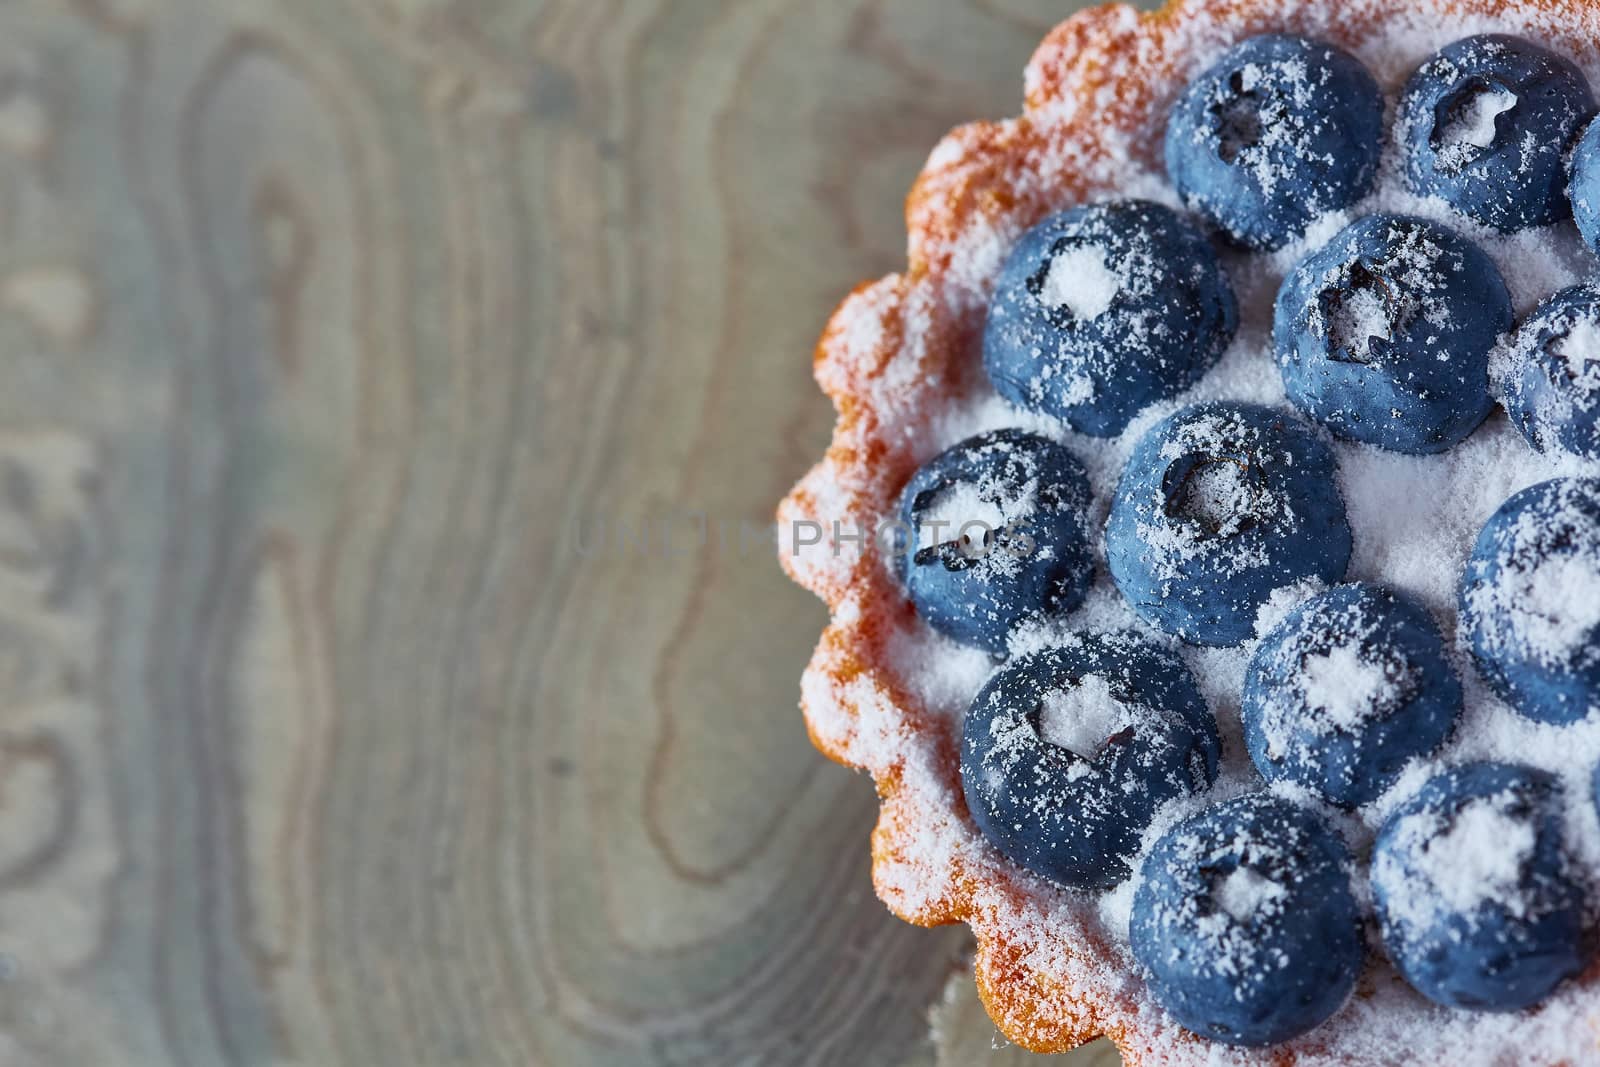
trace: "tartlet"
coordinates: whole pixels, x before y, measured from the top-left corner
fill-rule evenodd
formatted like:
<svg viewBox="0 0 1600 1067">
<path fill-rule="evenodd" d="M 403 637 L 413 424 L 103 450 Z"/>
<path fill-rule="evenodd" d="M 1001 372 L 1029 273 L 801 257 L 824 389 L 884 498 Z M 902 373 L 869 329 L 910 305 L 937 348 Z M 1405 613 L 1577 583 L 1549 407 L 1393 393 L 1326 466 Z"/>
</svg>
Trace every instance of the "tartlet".
<svg viewBox="0 0 1600 1067">
<path fill-rule="evenodd" d="M 1024 113 L 1012 120 L 959 127 L 934 148 L 907 201 L 908 261 L 905 271 L 858 287 L 834 313 L 815 352 L 815 377 L 839 413 L 829 451 L 779 506 L 780 554 L 788 574 L 826 601 L 832 616 L 802 681 L 802 705 L 812 742 L 830 758 L 873 775 L 882 803 L 872 842 L 874 888 L 895 914 L 918 925 L 966 923 L 977 937 L 976 982 L 990 1014 L 1007 1039 L 1035 1051 L 1056 1053 L 1107 1035 L 1132 1065 L 1205 1062 L 1388 1063 L 1394 1060 L 1543 1063 L 1600 1062 L 1600 971 L 1594 965 L 1537 1009 L 1516 1015 L 1469 1015 L 1435 1007 L 1413 993 L 1376 952 L 1348 1006 L 1325 1025 L 1289 1042 L 1256 1051 L 1210 1043 L 1176 1026 L 1151 997 L 1115 928 L 1121 902 L 1063 889 L 1007 861 L 980 836 L 965 805 L 960 778 L 960 716 L 993 661 L 926 633 L 877 540 L 852 536 L 894 514 L 899 493 L 918 465 L 966 433 L 996 423 L 1061 429 L 992 401 L 979 356 L 990 289 L 1014 240 L 1049 213 L 1114 196 L 1172 197 L 1162 191 L 1161 139 L 1169 108 L 1185 85 L 1229 45 L 1262 33 L 1292 33 L 1344 47 L 1368 62 L 1389 94 L 1423 56 L 1455 38 L 1486 31 L 1519 33 L 1595 69 L 1600 12 L 1585 3 L 1542 2 L 1514 8 L 1494 1 L 1393 6 L 1334 0 L 1178 0 L 1151 14 L 1115 4 L 1082 12 L 1050 32 L 1026 68 Z M 1511 280 L 1521 312 L 1536 282 Z M 1206 692 L 1214 700 L 1236 682 L 1220 682 Z M 821 530 L 817 545 L 794 531 Z M 1528 478 L 1508 473 L 1511 489 Z"/>
</svg>

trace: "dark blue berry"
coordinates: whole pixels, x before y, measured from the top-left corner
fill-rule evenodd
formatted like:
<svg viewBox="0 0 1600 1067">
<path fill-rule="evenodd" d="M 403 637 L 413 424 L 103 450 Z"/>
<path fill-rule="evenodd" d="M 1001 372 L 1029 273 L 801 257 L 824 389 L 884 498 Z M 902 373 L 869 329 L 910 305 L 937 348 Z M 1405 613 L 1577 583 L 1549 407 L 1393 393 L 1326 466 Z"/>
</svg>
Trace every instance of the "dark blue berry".
<svg viewBox="0 0 1600 1067">
<path fill-rule="evenodd" d="M 1386 950 L 1407 981 L 1431 1000 L 1455 1008 L 1513 1011 L 1535 1004 L 1584 966 L 1582 890 L 1570 873 L 1564 852 L 1558 784 L 1544 772 L 1502 763 L 1479 763 L 1451 769 L 1436 776 L 1385 822 L 1374 847 L 1372 877 L 1375 904 Z"/>
<path fill-rule="evenodd" d="M 1467 563 L 1460 593 L 1460 618 L 1477 666 L 1495 691 L 1527 718 L 1558 724 L 1573 722 L 1600 708 L 1600 478 L 1558 478 L 1525 489 L 1508 499 L 1485 524 Z"/>
<path fill-rule="evenodd" d="M 1569 216 L 1565 157 L 1585 121 L 1595 112 L 1595 101 L 1581 72 L 1570 62 L 1527 41 L 1505 35 L 1482 35 L 1456 41 L 1426 60 L 1407 82 L 1398 108 L 1396 137 L 1402 146 L 1407 183 L 1419 195 L 1436 196 L 1482 224 L 1506 232 L 1557 222 Z"/>
<path fill-rule="evenodd" d="M 1116 489 L 1106 527 L 1106 562 L 1118 588 L 1140 618 L 1191 643 L 1222 646 L 1237 644 L 1252 635 L 1257 612 L 1275 590 L 1310 578 L 1332 583 L 1343 577 L 1351 553 L 1352 539 L 1330 449 L 1291 413 L 1251 404 L 1211 403 L 1186 407 L 1153 427 L 1136 445 Z"/>
<path fill-rule="evenodd" d="M 1343 437 L 1413 454 L 1442 452 L 1468 436 L 1493 409 L 1488 389 L 1488 357 L 1499 335 L 1513 324 L 1511 298 L 1495 265 L 1479 248 L 1447 228 L 1418 218 L 1379 214 L 1364 217 L 1341 231 L 1325 246 L 1303 259 L 1282 283 L 1275 305 L 1273 337 L 1285 389 L 1292 404 Z"/>
<path fill-rule="evenodd" d="M 1597 814 L 1600 814 L 1600 764 L 1597 764 L 1592 773 L 1591 778 L 1591 800 L 1596 805 Z"/>
<path fill-rule="evenodd" d="M 1245 738 L 1253 762 L 1267 781 L 1285 780 L 1303 785 L 1334 803 L 1350 807 L 1368 803 L 1385 791 L 1410 761 L 1434 751 L 1450 733 L 1462 707 L 1462 689 L 1431 616 L 1413 600 L 1377 586 L 1356 584 L 1337 586 L 1298 605 L 1257 647 L 1247 670 L 1241 703 Z"/>
<path fill-rule="evenodd" d="M 1268 793 L 1239 796 L 1177 826 L 1160 839 L 1144 861 L 1134 900 L 1130 931 L 1133 954 L 1148 974 L 1154 997 L 1181 1025 L 1202 1036 L 1232 1044 L 1257 1046 L 1278 1043 L 1317 1027 L 1344 1004 L 1362 967 L 1363 945 L 1356 902 L 1350 888 L 1351 859 L 1341 839 L 1313 813 Z"/>
<path fill-rule="evenodd" d="M 1589 799 L 1595 805 L 1595 813 L 1600 814 L 1600 763 L 1597 764 L 1589 777 Z"/>
<path fill-rule="evenodd" d="M 984 338 L 984 365 L 998 393 L 1014 404 L 1058 418 L 1084 434 L 1115 436 L 1146 406 L 1189 388 L 1217 359 L 1232 338 L 1238 318 L 1235 298 L 1206 239 L 1168 208 L 1148 201 L 1129 200 L 1072 209 L 1038 224 L 1021 238 L 1004 266 L 990 304 Z"/>
<path fill-rule="evenodd" d="M 1493 364 L 1493 378 L 1512 421 L 1535 449 L 1600 461 L 1600 290 L 1585 285 L 1566 288 L 1545 299 L 1524 322 Z"/>
<path fill-rule="evenodd" d="M 960 770 L 967 806 L 983 835 L 1015 863 L 1059 883 L 1079 887 L 1105 887 L 1127 878 L 1141 835 L 1162 802 L 1206 788 L 1215 776 L 1219 747 L 1214 721 L 1186 667 L 1173 655 L 1129 634 L 1077 636 L 1066 645 L 1015 658 L 991 677 L 972 704 L 964 723 Z"/>
<path fill-rule="evenodd" d="M 1589 122 L 1573 151 L 1570 163 L 1570 184 L 1568 192 L 1573 216 L 1584 242 L 1593 253 L 1600 256 L 1600 118 Z"/>
<path fill-rule="evenodd" d="M 1085 516 L 1090 494 L 1083 465 L 1062 446 L 1036 435 L 1011 428 L 977 435 L 950 448 L 919 469 L 902 492 L 898 514 L 903 530 L 898 558 L 900 576 L 919 615 L 935 629 L 960 642 L 1003 654 L 1011 631 L 1029 619 L 1066 614 L 1081 604 L 1093 571 Z"/>
<path fill-rule="evenodd" d="M 1209 218 L 1234 241 L 1254 249 L 1275 249 L 1300 236 L 1318 215 L 1348 207 L 1369 193 L 1376 175 L 1383 135 L 1383 101 L 1375 80 L 1353 57 L 1336 47 L 1292 36 L 1268 35 L 1248 39 L 1228 51 L 1220 61 L 1188 86 L 1169 115 L 1164 144 L 1167 173 L 1187 204 Z"/>
</svg>

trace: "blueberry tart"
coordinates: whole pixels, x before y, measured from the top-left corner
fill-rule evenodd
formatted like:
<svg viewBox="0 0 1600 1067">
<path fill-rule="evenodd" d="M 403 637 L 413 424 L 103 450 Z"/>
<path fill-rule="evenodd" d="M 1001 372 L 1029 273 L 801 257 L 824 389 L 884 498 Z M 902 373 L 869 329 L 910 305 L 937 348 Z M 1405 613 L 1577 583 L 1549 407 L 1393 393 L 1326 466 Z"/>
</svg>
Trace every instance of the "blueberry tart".
<svg viewBox="0 0 1600 1067">
<path fill-rule="evenodd" d="M 1390 5 L 1323 0 L 1176 0 L 1151 14 L 1114 4 L 1079 13 L 1050 33 L 1028 65 L 1020 117 L 959 127 L 934 148 L 908 199 L 906 267 L 851 293 L 824 329 L 813 366 L 839 414 L 829 452 L 780 504 L 778 534 L 787 573 L 826 600 L 831 616 L 801 686 L 810 737 L 827 756 L 872 774 L 881 800 L 871 865 L 877 894 L 906 921 L 971 927 L 979 993 L 1007 1040 L 1046 1053 L 1108 1036 L 1131 1065 L 1476 1063 L 1600 1064 L 1600 319 L 1599 4 L 1446 0 Z"/>
</svg>

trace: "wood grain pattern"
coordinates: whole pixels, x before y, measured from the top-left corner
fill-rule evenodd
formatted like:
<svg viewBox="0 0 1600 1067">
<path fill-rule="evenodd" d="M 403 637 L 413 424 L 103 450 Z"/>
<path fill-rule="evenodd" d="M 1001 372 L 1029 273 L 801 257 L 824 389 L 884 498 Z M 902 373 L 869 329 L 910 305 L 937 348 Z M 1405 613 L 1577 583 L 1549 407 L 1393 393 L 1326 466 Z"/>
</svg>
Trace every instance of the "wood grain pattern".
<svg viewBox="0 0 1600 1067">
<path fill-rule="evenodd" d="M 0 6 L 0 801 L 0 1064 L 971 1064 L 993 1035 L 959 971 L 964 934 L 901 926 L 872 898 L 866 867 L 872 788 L 814 754 L 795 708 L 797 681 L 824 611 L 778 573 L 766 541 L 698 544 L 696 518 L 757 524 L 824 445 L 832 414 L 810 381 L 809 352 L 827 312 L 848 287 L 902 261 L 901 197 L 931 144 L 955 122 L 1016 111 L 1023 61 L 1071 0 L 13 0 Z M 580 551 L 580 529 L 634 538 Z"/>
</svg>

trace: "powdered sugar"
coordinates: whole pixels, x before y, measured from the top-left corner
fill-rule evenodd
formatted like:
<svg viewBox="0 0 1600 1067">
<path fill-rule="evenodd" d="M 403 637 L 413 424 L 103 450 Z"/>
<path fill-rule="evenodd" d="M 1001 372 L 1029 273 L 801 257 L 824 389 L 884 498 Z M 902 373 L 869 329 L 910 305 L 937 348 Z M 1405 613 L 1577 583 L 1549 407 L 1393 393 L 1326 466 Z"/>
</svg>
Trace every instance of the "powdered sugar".
<svg viewBox="0 0 1600 1067">
<path fill-rule="evenodd" d="M 1346 639 L 1337 642 L 1328 649 L 1311 653 L 1302 660 L 1298 682 L 1304 704 L 1318 724 L 1333 729 L 1355 730 L 1374 717 L 1393 709 L 1404 695 L 1407 667 L 1404 663 L 1377 658 L 1362 651 L 1359 640 Z"/>
<path fill-rule="evenodd" d="M 1197 464 L 1185 480 L 1173 505 L 1173 512 L 1196 523 L 1216 536 L 1229 536 L 1238 531 L 1257 507 L 1260 490 L 1249 478 L 1243 463 L 1224 457 Z"/>
<path fill-rule="evenodd" d="M 1536 830 L 1527 817 L 1521 817 L 1508 810 L 1511 797 L 1492 797 L 1472 801 L 1456 814 L 1448 827 L 1426 826 L 1417 858 L 1417 867 L 1439 897 L 1454 913 L 1469 914 L 1485 903 L 1498 903 L 1516 916 L 1526 911 L 1518 890 L 1524 869 L 1536 847 Z M 1433 897 L 1430 893 L 1411 894 L 1403 904 L 1426 907 Z"/>
<path fill-rule="evenodd" d="M 1108 267 L 1104 249 L 1090 243 L 1066 249 L 1053 258 L 1041 289 L 1040 298 L 1047 306 L 1068 309 L 1075 317 L 1085 320 L 1095 319 L 1109 308 L 1121 289 L 1122 283 L 1118 275 Z"/>
<path fill-rule="evenodd" d="M 1441 139 L 1447 149 L 1453 148 L 1458 158 L 1453 165 L 1460 167 L 1491 146 L 1496 136 L 1498 117 L 1516 106 L 1518 99 L 1516 94 L 1502 87 L 1485 85 L 1471 92 L 1451 111 L 1441 131 Z"/>
<path fill-rule="evenodd" d="M 989 536 L 1004 529 L 1009 521 L 1023 516 L 1032 510 L 1032 499 L 1007 500 L 1008 508 L 997 501 L 994 494 L 969 481 L 958 481 L 940 492 L 923 517 L 916 532 L 918 547 L 930 547 L 953 541 L 960 543 L 963 552 L 975 557 L 981 553 Z"/>
<path fill-rule="evenodd" d="M 1316 578 L 1308 578 L 1294 584 L 1275 589 L 1258 611 L 1253 634 L 1257 640 L 1264 637 L 1284 619 L 1297 605 L 1324 590 L 1326 585 Z"/>
<path fill-rule="evenodd" d="M 1392 338 L 1398 316 L 1398 310 L 1393 308 L 1385 290 L 1374 284 L 1349 286 L 1347 298 L 1339 303 L 1331 314 L 1325 328 L 1329 335 L 1332 347 L 1349 351 L 1352 358 L 1359 362 L 1370 362 L 1372 353 L 1372 340 L 1388 341 Z"/>
<path fill-rule="evenodd" d="M 1219 879 L 1212 891 L 1213 901 L 1237 923 L 1247 923 L 1259 914 L 1276 908 L 1287 894 L 1282 885 L 1265 877 L 1250 867 L 1238 866 Z"/>
<path fill-rule="evenodd" d="M 1591 641 L 1600 625 L 1600 560 L 1574 555 L 1546 557 L 1536 564 L 1521 586 L 1521 596 L 1514 601 L 1512 609 L 1519 621 L 1518 629 L 1553 662 L 1566 662 Z"/>
<path fill-rule="evenodd" d="M 1549 346 L 1550 351 L 1565 362 L 1567 375 L 1585 392 L 1600 391 L 1600 324 L 1590 317 L 1581 315 L 1566 332 L 1552 341 Z"/>
<path fill-rule="evenodd" d="M 1105 677 L 1098 674 L 1089 674 L 1080 679 L 1076 685 L 1048 692 L 1041 703 L 1038 727 L 1041 739 L 1090 760 L 1098 755 L 1108 739 L 1130 723 L 1132 711 L 1119 700 Z"/>
</svg>

